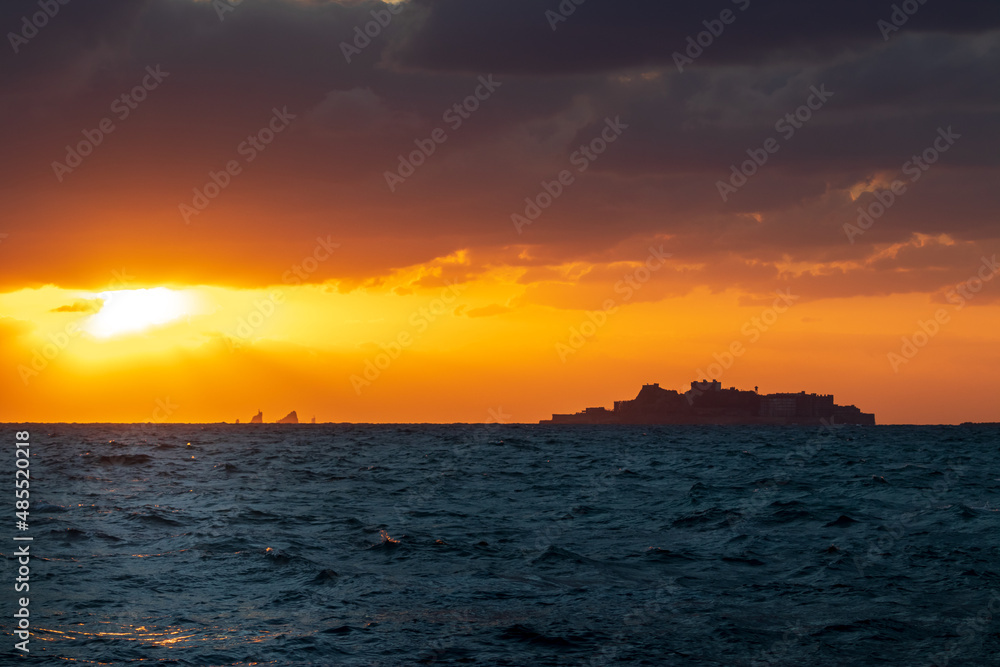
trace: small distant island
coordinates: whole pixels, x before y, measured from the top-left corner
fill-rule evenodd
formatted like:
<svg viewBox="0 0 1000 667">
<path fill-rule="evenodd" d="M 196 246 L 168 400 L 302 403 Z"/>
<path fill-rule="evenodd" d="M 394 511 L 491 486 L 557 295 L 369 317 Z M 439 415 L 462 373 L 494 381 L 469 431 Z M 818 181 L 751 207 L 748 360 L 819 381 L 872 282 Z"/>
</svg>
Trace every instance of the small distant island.
<svg viewBox="0 0 1000 667">
<path fill-rule="evenodd" d="M 277 421 L 276 423 L 281 424 L 298 424 L 299 422 L 296 411 L 293 411 L 285 417 Z"/>
<path fill-rule="evenodd" d="M 276 421 L 275 424 L 300 424 L 299 420 L 297 416 L 297 412 L 294 410 L 283 418 Z M 250 424 L 264 424 L 262 410 L 258 410 L 258 413 L 251 418 Z M 315 424 L 316 421 L 314 416 L 311 423 Z M 237 424 L 241 423 L 237 418 L 236 423 Z"/>
<path fill-rule="evenodd" d="M 540 424 L 625 424 L 644 425 L 667 424 L 725 425 L 778 424 L 805 425 L 837 424 L 854 425 L 875 425 L 875 414 L 863 412 L 853 405 L 845 406 L 836 405 L 831 394 L 781 393 L 762 395 L 755 390 L 724 389 L 718 380 L 691 381 L 691 389 L 683 393 L 661 388 L 657 383 L 643 385 L 635 399 L 615 402 L 612 410 L 602 407 L 592 407 L 576 414 L 554 414 L 550 420 L 540 420 Z"/>
</svg>

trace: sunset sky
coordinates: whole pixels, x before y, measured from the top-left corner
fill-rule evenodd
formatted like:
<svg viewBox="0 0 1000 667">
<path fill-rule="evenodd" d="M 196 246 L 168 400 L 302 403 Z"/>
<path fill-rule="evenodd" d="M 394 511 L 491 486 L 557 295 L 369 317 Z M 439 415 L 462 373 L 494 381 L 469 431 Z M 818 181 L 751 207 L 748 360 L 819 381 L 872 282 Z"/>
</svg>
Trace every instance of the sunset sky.
<svg viewBox="0 0 1000 667">
<path fill-rule="evenodd" d="M 1000 3 L 968 0 L 893 3 L 851 0 L 836 3 L 748 0 L 672 3 L 657 0 L 405 0 L 397 3 L 309 0 L 74 0 L 15 0 L 0 7 L 6 42 L 0 55 L 0 268 L 0 421 L 246 422 L 260 408 L 269 422 L 295 410 L 301 420 L 367 422 L 527 422 L 635 396 L 643 382 L 681 390 L 701 376 L 760 392 L 812 390 L 875 413 L 880 423 L 1000 422 L 1000 234 Z"/>
</svg>

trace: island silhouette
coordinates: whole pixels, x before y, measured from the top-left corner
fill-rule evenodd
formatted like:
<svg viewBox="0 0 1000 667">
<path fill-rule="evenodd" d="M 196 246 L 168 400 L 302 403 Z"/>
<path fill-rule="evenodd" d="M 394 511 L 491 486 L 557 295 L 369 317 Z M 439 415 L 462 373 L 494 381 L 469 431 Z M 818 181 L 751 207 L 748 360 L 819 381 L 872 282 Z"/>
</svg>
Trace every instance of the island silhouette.
<svg viewBox="0 0 1000 667">
<path fill-rule="evenodd" d="M 691 388 L 683 393 L 661 388 L 658 383 L 643 385 L 635 399 L 615 401 L 613 409 L 590 407 L 573 414 L 553 414 L 551 420 L 540 420 L 540 424 L 632 424 L 641 425 L 664 424 L 743 425 L 760 424 L 822 425 L 826 424 L 875 425 L 875 414 L 863 412 L 854 405 L 843 406 L 835 404 L 833 394 L 779 393 L 762 395 L 756 390 L 740 390 L 733 387 L 725 389 L 718 380 L 691 381 Z"/>
<path fill-rule="evenodd" d="M 278 424 L 298 424 L 299 422 L 296 411 L 293 410 L 285 417 L 281 419 L 276 422 Z"/>
</svg>

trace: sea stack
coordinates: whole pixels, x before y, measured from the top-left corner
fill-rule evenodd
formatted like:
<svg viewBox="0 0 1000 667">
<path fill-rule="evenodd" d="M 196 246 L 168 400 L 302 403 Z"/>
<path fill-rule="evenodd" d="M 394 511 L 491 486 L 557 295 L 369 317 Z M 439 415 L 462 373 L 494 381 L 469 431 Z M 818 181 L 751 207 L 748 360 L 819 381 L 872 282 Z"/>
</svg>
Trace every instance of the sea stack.
<svg viewBox="0 0 1000 667">
<path fill-rule="evenodd" d="M 277 421 L 276 423 L 281 424 L 299 424 L 296 411 L 293 410 L 285 417 Z"/>
<path fill-rule="evenodd" d="M 263 420 L 262 411 L 258 410 L 258 413 L 251 419 L 250 424 L 262 424 Z"/>
</svg>

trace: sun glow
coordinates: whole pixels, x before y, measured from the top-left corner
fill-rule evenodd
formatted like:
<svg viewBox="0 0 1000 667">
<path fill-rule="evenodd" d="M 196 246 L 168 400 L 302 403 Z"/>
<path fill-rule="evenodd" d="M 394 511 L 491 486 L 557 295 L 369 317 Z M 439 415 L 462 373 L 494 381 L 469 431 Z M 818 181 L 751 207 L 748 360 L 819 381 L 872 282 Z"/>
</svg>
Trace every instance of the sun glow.
<svg viewBox="0 0 1000 667">
<path fill-rule="evenodd" d="M 163 288 L 111 291 L 94 295 L 103 301 L 101 309 L 87 320 L 83 328 L 95 337 L 104 338 L 143 331 L 155 326 L 163 325 L 193 313 L 195 304 L 193 297 L 185 293 Z"/>
</svg>

